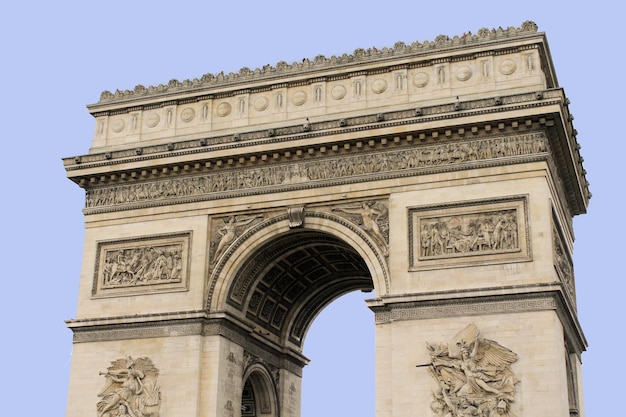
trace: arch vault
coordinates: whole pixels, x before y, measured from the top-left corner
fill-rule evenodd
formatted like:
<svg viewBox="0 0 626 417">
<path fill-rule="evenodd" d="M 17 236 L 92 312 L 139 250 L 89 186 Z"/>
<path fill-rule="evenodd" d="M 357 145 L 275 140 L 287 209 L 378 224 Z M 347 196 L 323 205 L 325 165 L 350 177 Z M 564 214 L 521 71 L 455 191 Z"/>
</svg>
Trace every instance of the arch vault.
<svg viewBox="0 0 626 417">
<path fill-rule="evenodd" d="M 572 258 L 573 216 L 585 213 L 590 195 L 567 99 L 557 82 L 545 35 L 527 21 L 519 28 L 480 30 L 477 34 L 376 50 L 355 50 L 354 54 L 240 72 L 115 93 L 103 92 L 100 101 L 88 107 L 97 124 L 89 153 L 63 159 L 68 177 L 85 190 L 85 246 L 76 319 L 66 322 L 75 335 L 67 416 L 116 416 L 300 417 L 302 371 L 309 360 L 302 352 L 307 330 L 325 305 L 355 289 L 370 294 L 365 304 L 374 312 L 376 332 L 376 417 L 481 415 L 485 417 L 546 415 L 563 417 L 583 415 L 580 364 L 586 342 L 578 321 Z"/>
</svg>

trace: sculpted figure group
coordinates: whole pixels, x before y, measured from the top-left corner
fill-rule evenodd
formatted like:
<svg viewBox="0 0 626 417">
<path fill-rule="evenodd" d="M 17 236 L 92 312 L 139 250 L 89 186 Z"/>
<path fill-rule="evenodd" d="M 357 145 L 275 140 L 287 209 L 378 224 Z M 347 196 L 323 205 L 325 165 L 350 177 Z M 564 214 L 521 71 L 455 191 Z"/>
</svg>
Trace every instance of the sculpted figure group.
<svg viewBox="0 0 626 417">
<path fill-rule="evenodd" d="M 420 255 L 424 257 L 473 252 L 496 251 L 518 249 L 518 236 L 517 215 L 515 210 L 505 210 L 491 213 L 483 213 L 475 215 L 464 215 L 426 219 L 422 219 L 420 235 Z"/>
<path fill-rule="evenodd" d="M 86 207 L 90 208 L 177 198 L 206 194 L 289 184 L 297 184 L 310 181 L 327 180 L 338 178 L 432 167 L 475 161 L 527 155 L 546 151 L 546 138 L 540 133 L 530 133 L 512 137 L 505 137 L 427 146 L 384 152 L 350 155 L 334 158 L 317 159 L 290 165 L 285 164 L 236 170 L 220 171 L 199 176 L 188 177 L 99 188 L 88 190 L 86 196 Z"/>
<path fill-rule="evenodd" d="M 181 245 L 170 245 L 162 247 L 140 247 L 107 251 L 105 258 L 105 262 L 102 273 L 102 288 L 124 287 L 159 282 L 180 282 L 182 272 Z"/>
<path fill-rule="evenodd" d="M 106 380 L 105 386 L 98 396 L 102 398 L 97 404 L 97 417 L 159 417 L 161 398 L 160 388 L 157 383 L 158 371 L 150 359 L 146 357 L 134 359 L 129 356 L 125 358 L 113 361 L 107 371 L 99 373 L 105 376 Z"/>
<path fill-rule="evenodd" d="M 510 367 L 517 359 L 517 354 L 495 342 L 481 337 L 476 324 L 470 324 L 458 333 L 447 343 L 426 344 L 431 357 L 430 371 L 438 383 L 438 388 L 433 394 L 431 408 L 436 417 L 495 417 L 499 416 L 512 417 L 511 404 L 515 398 L 515 386 L 519 381 Z"/>
</svg>

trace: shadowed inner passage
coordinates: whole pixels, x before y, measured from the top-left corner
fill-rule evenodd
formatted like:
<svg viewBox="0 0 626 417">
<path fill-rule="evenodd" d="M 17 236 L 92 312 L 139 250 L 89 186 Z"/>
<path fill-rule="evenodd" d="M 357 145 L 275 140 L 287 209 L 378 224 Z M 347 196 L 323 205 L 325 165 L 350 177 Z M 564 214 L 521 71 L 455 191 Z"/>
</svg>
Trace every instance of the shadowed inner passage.
<svg viewBox="0 0 626 417">
<path fill-rule="evenodd" d="M 228 295 L 228 303 L 245 313 L 245 317 L 256 325 L 281 337 L 287 337 L 289 341 L 301 347 L 302 339 L 315 316 L 327 305 L 340 296 L 355 290 L 368 292 L 374 289 L 370 272 L 360 255 L 350 246 L 336 237 L 321 232 L 305 231 L 292 231 L 278 237 L 250 255 L 235 279 Z"/>
</svg>

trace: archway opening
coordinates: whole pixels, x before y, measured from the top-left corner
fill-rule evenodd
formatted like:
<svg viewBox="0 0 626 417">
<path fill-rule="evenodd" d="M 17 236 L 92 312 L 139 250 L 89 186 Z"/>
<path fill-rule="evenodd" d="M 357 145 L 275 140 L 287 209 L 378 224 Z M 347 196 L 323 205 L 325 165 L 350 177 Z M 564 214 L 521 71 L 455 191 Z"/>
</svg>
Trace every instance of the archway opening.
<svg viewBox="0 0 626 417">
<path fill-rule="evenodd" d="M 303 345 L 304 337 L 310 325 L 323 308 L 342 295 L 358 290 L 368 292 L 374 289 L 371 273 L 359 253 L 344 241 L 327 233 L 305 230 L 286 233 L 278 236 L 250 255 L 232 283 L 226 300 L 230 306 L 240 310 L 251 325 L 279 338 L 284 345 L 301 350 Z"/>
<path fill-rule="evenodd" d="M 354 291 L 339 298 L 326 307 L 316 318 L 307 333 L 303 353 L 312 360 L 303 370 L 302 403 L 302 417 L 314 417 L 318 416 L 335 417 L 350 415 L 369 417 L 375 417 L 375 326 L 372 311 L 365 306 L 364 299 L 372 297 L 372 293 L 365 293 Z"/>
<path fill-rule="evenodd" d="M 362 255 L 369 250 L 365 240 L 360 247 L 358 238 L 348 241 L 325 231 L 306 229 L 298 229 L 280 233 L 250 248 L 231 282 L 225 300 L 229 308 L 251 327 L 254 340 L 261 343 L 268 341 L 269 350 L 279 345 L 282 352 L 293 352 L 303 358 L 310 358 L 313 363 L 300 370 L 289 370 L 274 360 L 269 353 L 258 359 L 273 369 L 280 368 L 296 379 L 294 384 L 278 380 L 276 390 L 283 406 L 293 389 L 302 416 L 326 415 L 335 416 L 351 415 L 358 408 L 361 415 L 375 415 L 375 353 L 373 313 L 367 307 L 363 299 L 373 297 L 375 287 L 369 265 Z M 248 403 L 258 404 L 258 391 L 253 382 L 244 379 L 244 393 L 252 394 Z M 308 400 L 302 403 L 303 395 L 307 395 Z M 330 386 L 334 392 L 323 391 Z M 305 338 L 308 344 L 305 352 Z"/>
<path fill-rule="evenodd" d="M 266 373 L 260 370 L 253 370 L 245 379 L 242 393 L 241 408 L 241 417 L 277 417 L 278 404 L 275 391 L 271 380 Z"/>
</svg>

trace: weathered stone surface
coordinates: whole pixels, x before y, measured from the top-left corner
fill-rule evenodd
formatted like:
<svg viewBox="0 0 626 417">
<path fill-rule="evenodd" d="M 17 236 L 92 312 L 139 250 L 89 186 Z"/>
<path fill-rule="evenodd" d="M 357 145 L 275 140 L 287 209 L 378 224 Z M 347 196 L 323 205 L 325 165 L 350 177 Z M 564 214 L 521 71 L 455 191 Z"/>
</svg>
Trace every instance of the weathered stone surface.
<svg viewBox="0 0 626 417">
<path fill-rule="evenodd" d="M 85 190 L 85 245 L 76 319 L 67 322 L 75 336 L 67 416 L 148 416 L 158 403 L 158 415 L 249 416 L 299 416 L 302 369 L 309 360 L 301 354 L 307 330 L 319 311 L 339 296 L 355 290 L 373 292 L 367 304 L 376 314 L 377 417 L 469 415 L 568 416 L 581 405 L 580 355 L 587 345 L 577 319 L 572 255 L 573 216 L 585 213 L 590 195 L 566 96 L 557 84 L 545 36 L 529 21 L 517 29 L 479 30 L 477 34 L 376 50 L 356 50 L 353 54 L 273 66 L 231 74 L 207 74 L 198 79 L 107 93 L 88 108 L 96 120 L 90 153 L 63 159 L 68 177 Z M 148 371 L 131 366 L 111 368 L 105 379 L 116 381 L 110 393 L 99 397 L 104 379 L 97 374 L 126 357 L 149 359 L 158 373 L 159 401 L 138 391 Z M 505 362 L 482 361 L 489 351 Z"/>
</svg>

